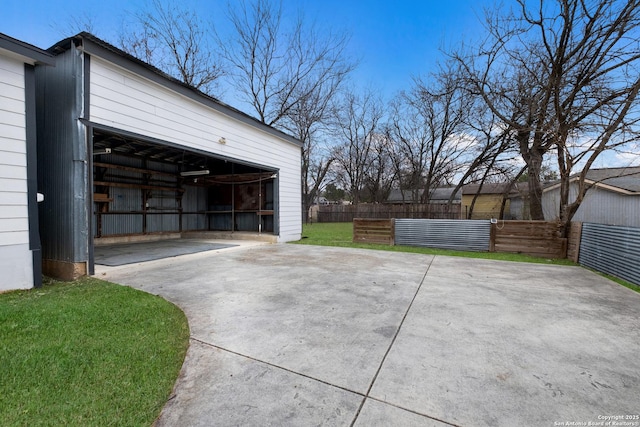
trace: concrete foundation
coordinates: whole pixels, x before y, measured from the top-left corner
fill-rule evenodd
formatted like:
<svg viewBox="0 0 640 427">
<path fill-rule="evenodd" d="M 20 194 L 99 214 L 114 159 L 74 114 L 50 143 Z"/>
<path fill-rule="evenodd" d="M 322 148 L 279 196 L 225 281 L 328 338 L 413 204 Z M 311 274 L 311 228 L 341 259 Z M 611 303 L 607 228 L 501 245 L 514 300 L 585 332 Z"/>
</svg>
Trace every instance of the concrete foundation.
<svg viewBox="0 0 640 427">
<path fill-rule="evenodd" d="M 68 262 L 56 260 L 48 260 L 43 260 L 42 270 L 44 275 L 57 279 L 68 281 L 75 280 L 83 276 L 86 276 L 88 271 L 86 262 Z"/>
</svg>

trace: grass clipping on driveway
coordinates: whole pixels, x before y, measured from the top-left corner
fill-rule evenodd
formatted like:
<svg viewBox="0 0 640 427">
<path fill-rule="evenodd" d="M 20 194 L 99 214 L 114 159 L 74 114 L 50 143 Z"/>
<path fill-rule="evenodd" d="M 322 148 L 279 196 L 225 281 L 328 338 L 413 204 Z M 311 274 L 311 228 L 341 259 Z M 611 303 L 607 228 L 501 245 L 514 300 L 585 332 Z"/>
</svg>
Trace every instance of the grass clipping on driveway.
<svg viewBox="0 0 640 427">
<path fill-rule="evenodd" d="M 70 283 L 50 282 L 38 289 L 0 294 L 0 417 L 2 425 L 151 425 L 167 400 L 180 370 L 188 345 L 189 330 L 186 319 L 181 310 L 161 298 L 126 287 L 90 278 Z"/>
</svg>

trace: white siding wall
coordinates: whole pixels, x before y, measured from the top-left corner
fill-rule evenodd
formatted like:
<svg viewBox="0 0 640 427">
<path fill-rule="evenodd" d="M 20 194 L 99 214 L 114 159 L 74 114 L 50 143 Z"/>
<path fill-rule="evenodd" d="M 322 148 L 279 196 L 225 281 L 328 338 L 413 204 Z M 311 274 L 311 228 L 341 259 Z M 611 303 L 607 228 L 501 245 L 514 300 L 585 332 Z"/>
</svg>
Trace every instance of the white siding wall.
<svg viewBox="0 0 640 427">
<path fill-rule="evenodd" d="M 32 256 L 29 246 L 26 149 L 25 112 L 25 87 L 24 62 L 3 55 L 0 51 L 0 291 L 12 289 L 23 289 L 33 287 L 33 266 Z"/>
<path fill-rule="evenodd" d="M 279 169 L 279 194 L 280 230 L 279 241 L 298 240 L 301 235 L 300 147 L 242 122 L 238 121 L 155 83 L 94 56 L 91 60 L 90 91 L 90 121 L 129 131 L 231 158 Z M 223 136 L 227 142 L 223 145 L 217 142 Z"/>
</svg>

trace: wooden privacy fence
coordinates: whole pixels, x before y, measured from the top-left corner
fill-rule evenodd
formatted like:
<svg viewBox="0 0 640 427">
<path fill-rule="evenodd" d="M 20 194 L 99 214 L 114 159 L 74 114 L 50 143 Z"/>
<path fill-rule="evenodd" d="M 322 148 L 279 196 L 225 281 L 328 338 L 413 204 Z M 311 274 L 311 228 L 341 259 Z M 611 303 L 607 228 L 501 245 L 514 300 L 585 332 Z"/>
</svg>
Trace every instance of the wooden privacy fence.
<svg viewBox="0 0 640 427">
<path fill-rule="evenodd" d="M 560 225 L 556 222 L 534 221 L 499 221 L 491 226 L 485 237 L 479 236 L 488 242 L 489 252 L 502 252 L 519 253 L 548 258 L 566 258 L 568 245 L 567 239 L 561 237 Z M 380 220 L 362 219 L 353 219 L 353 242 L 370 243 L 395 244 L 396 238 L 395 219 Z M 460 235 L 459 229 L 470 221 L 462 220 L 456 221 L 433 221 L 434 226 L 449 228 L 436 233 L 441 237 Z M 461 244 L 458 250 L 478 250 L 472 247 L 470 239 L 468 248 Z M 420 242 L 415 243 L 420 246 L 430 246 L 430 241 Z M 435 241 L 433 247 L 440 247 Z M 402 219 L 403 223 L 411 220 Z M 579 239 L 579 235 L 573 237 Z"/>
<path fill-rule="evenodd" d="M 431 204 L 400 204 L 396 205 L 386 204 L 331 205 L 320 205 L 318 208 L 318 222 L 352 222 L 355 218 L 372 219 L 411 218 L 436 219 L 460 219 L 460 204 L 452 204 L 450 207 L 447 203 L 439 204 L 433 203 Z"/>
<path fill-rule="evenodd" d="M 353 219 L 353 241 L 363 243 L 374 243 L 394 245 L 394 235 L 395 237 L 394 223 L 393 219 L 382 220 L 362 219 Z"/>
<path fill-rule="evenodd" d="M 502 252 L 519 253 L 548 258 L 566 258 L 567 252 L 567 239 L 561 237 L 561 233 L 560 224 L 556 222 L 534 221 L 499 221 L 495 224 L 492 224 L 490 243 L 490 252 Z"/>
</svg>

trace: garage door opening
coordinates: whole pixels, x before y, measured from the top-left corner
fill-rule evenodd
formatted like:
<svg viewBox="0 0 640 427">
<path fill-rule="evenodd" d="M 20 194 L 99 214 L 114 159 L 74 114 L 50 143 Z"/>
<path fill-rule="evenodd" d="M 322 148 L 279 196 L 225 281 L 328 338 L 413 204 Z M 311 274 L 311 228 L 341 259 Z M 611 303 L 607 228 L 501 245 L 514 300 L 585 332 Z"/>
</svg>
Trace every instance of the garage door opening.
<svg viewBox="0 0 640 427">
<path fill-rule="evenodd" d="M 278 235 L 277 212 L 277 193 L 278 171 L 257 165 L 248 164 L 172 145 L 146 141 L 94 128 L 92 136 L 93 160 L 93 232 L 94 242 L 99 244 L 101 240 L 124 241 L 133 236 L 147 236 L 180 235 L 187 232 L 246 232 L 259 234 Z"/>
</svg>

